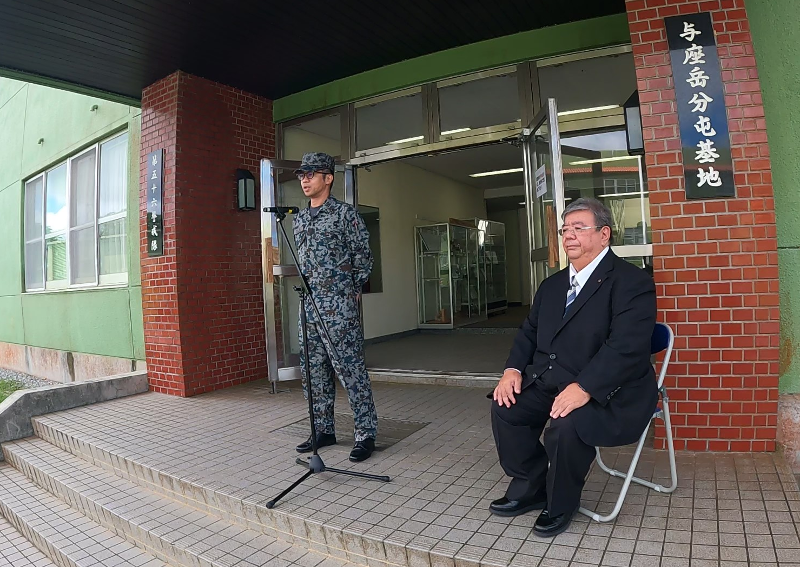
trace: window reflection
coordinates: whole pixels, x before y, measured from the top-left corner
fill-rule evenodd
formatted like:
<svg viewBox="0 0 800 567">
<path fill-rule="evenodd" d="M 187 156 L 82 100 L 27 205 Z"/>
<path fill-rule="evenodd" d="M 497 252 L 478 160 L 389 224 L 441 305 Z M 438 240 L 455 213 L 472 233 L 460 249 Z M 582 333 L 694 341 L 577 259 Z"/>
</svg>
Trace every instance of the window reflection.
<svg viewBox="0 0 800 567">
<path fill-rule="evenodd" d="M 495 71 L 492 76 L 456 83 L 444 81 L 438 85 L 440 128 L 442 137 L 475 135 L 475 131 L 494 126 L 519 127 L 521 122 L 520 117 L 520 106 L 516 67 Z"/>
<path fill-rule="evenodd" d="M 419 145 L 424 143 L 425 128 L 421 89 L 418 88 L 413 92 L 385 100 L 363 103 L 356 107 L 356 149 L 359 151 L 393 145 Z"/>
<path fill-rule="evenodd" d="M 308 152 L 324 152 L 335 157 L 341 154 L 341 115 L 337 113 L 326 116 L 310 119 L 284 128 L 282 132 L 283 152 L 283 159 L 290 160 L 301 160 L 303 155 Z"/>
<path fill-rule="evenodd" d="M 594 197 L 603 202 L 611 211 L 614 225 L 612 245 L 617 246 L 648 244 L 652 242 L 651 234 L 648 190 L 644 185 L 645 174 L 640 156 L 628 155 L 624 129 L 605 132 L 568 136 L 562 139 L 562 158 L 564 171 L 565 197 L 567 202 L 582 197 Z"/>
<path fill-rule="evenodd" d="M 559 113 L 582 111 L 607 108 L 621 108 L 637 87 L 634 61 L 632 52 L 596 57 L 552 65 L 545 62 L 540 63 L 538 71 L 541 101 L 545 101 L 549 98 L 557 98 Z"/>
</svg>

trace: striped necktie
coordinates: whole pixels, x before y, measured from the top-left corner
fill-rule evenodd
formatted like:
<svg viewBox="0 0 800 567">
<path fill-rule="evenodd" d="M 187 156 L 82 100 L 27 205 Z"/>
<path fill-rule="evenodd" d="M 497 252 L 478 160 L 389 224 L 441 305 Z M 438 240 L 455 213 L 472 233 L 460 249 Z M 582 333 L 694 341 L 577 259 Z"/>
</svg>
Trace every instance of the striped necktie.
<svg viewBox="0 0 800 567">
<path fill-rule="evenodd" d="M 577 295 L 578 282 L 576 276 L 572 276 L 571 281 L 571 286 L 567 297 L 564 315 L 565 317 L 568 312 L 571 305 L 575 300 Z"/>
</svg>

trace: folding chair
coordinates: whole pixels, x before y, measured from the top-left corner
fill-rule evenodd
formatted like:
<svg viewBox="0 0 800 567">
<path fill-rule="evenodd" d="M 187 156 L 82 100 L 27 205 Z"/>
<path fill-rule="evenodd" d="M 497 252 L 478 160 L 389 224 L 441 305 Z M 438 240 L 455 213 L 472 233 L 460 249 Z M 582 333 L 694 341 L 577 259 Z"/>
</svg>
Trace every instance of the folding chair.
<svg viewBox="0 0 800 567">
<path fill-rule="evenodd" d="M 677 486 L 677 477 L 674 448 L 668 404 L 669 399 L 663 384 L 672 352 L 674 340 L 674 335 L 670 327 L 663 323 L 656 323 L 651 340 L 651 353 L 655 354 L 667 350 L 658 377 L 657 385 L 661 398 L 661 407 L 657 406 L 651 420 L 657 418 L 663 419 L 665 424 L 672 485 L 668 487 L 635 477 L 634 473 L 650 426 L 650 421 L 641 436 L 627 473 L 609 468 L 603 461 L 601 457 L 600 448 L 596 446 L 596 461 L 602 470 L 613 476 L 623 478 L 624 482 L 615 506 L 611 514 L 604 516 L 582 507 L 578 508 L 580 512 L 599 522 L 608 522 L 614 520 L 619 513 L 629 488 L 631 481 L 648 487 L 658 492 L 667 493 L 673 492 Z"/>
</svg>

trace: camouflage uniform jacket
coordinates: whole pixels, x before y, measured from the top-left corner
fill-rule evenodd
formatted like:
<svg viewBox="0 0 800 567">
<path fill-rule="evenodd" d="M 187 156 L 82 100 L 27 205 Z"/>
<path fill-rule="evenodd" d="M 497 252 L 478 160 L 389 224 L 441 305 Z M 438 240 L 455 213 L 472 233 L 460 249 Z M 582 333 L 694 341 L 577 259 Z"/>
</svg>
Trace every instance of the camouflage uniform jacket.
<svg viewBox="0 0 800 567">
<path fill-rule="evenodd" d="M 369 235 L 364 222 L 353 206 L 343 203 L 331 196 L 320 207 L 316 216 L 312 217 L 310 208 L 303 209 L 295 218 L 293 229 L 301 269 L 308 278 L 312 293 L 323 318 L 328 323 L 360 321 L 357 296 L 368 279 L 374 262 L 369 245 Z M 307 313 L 309 321 L 315 321 L 314 309 L 307 303 Z"/>
</svg>

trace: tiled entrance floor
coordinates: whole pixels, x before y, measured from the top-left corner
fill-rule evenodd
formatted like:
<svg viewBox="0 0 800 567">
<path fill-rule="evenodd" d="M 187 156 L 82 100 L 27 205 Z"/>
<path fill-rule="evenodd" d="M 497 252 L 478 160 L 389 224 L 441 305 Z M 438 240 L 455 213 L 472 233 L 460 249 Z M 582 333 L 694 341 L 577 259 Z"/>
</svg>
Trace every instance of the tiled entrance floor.
<svg viewBox="0 0 800 567">
<path fill-rule="evenodd" d="M 489 423 L 489 406 L 485 389 L 376 383 L 374 388 L 379 417 L 429 424 L 357 465 L 348 461 L 350 446 L 342 444 L 320 451 L 328 466 L 391 475 L 390 484 L 325 473 L 311 477 L 273 510 L 290 515 L 292 528 L 312 532 L 316 525 L 326 537 L 357 536 L 376 544 L 366 554 L 390 564 L 432 566 L 518 565 L 523 566 L 599 565 L 618 566 L 800 566 L 800 493 L 793 474 L 779 456 L 770 454 L 710 454 L 678 453 L 679 488 L 670 496 L 633 486 L 616 522 L 601 525 L 577 516 L 567 532 L 547 541 L 530 533 L 537 513 L 511 519 L 497 518 L 488 512 L 489 501 L 502 495 L 507 482 L 498 464 Z M 261 382 L 187 399 L 150 393 L 36 418 L 39 425 L 70 444 L 84 444 L 113 456 L 239 498 L 260 507 L 303 473 L 295 462 L 294 444 L 304 439 L 279 430 L 303 417 L 308 407 L 297 384 L 274 396 L 266 383 Z M 584 492 L 583 505 L 609 511 L 622 483 L 593 469 Z M 646 449 L 636 475 L 666 481 L 669 467 L 664 453 Z M 631 451 L 627 448 L 605 451 L 609 463 L 627 464 Z M 336 413 L 348 413 L 347 399 L 339 395 Z"/>
</svg>

